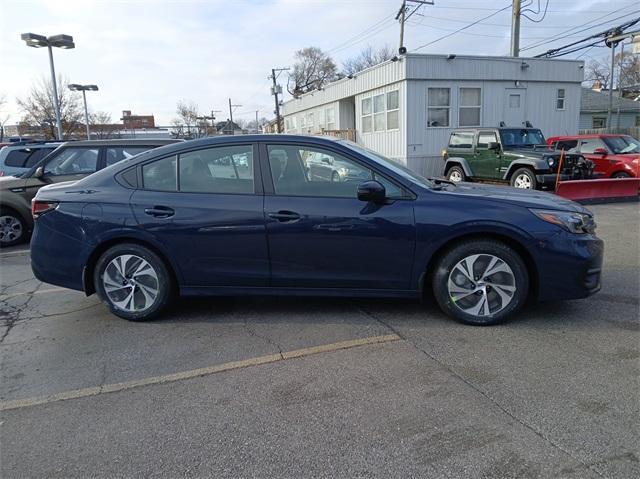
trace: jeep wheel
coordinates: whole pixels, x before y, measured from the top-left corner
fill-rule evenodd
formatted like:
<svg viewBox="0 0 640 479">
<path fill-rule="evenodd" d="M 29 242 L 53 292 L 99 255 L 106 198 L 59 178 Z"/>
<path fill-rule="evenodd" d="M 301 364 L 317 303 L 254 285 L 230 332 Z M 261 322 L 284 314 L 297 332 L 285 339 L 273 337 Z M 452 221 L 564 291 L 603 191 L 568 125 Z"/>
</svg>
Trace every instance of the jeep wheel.
<svg viewBox="0 0 640 479">
<path fill-rule="evenodd" d="M 533 172 L 528 168 L 520 168 L 513 173 L 510 183 L 512 187 L 523 189 L 528 189 L 535 190 L 537 187 L 537 183 L 536 178 Z"/>
<path fill-rule="evenodd" d="M 459 182 L 464 182 L 466 179 L 464 171 L 460 166 L 452 166 L 447 173 L 447 178 L 448 180 L 456 183 Z"/>
<path fill-rule="evenodd" d="M 508 246 L 501 242 L 489 240 L 471 240 L 455 246 L 444 255 L 435 268 L 432 280 L 434 297 L 443 311 L 457 320 L 470 325 L 493 325 L 504 321 L 521 309 L 528 295 L 529 281 L 526 266 L 518 254 Z"/>
</svg>

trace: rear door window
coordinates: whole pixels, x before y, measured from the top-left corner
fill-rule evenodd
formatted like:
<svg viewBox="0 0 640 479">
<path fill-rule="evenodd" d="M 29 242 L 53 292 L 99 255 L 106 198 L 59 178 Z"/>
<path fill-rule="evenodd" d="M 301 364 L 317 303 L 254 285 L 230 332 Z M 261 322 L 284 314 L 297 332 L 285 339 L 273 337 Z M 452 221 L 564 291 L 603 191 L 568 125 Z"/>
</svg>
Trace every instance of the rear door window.
<svg viewBox="0 0 640 479">
<path fill-rule="evenodd" d="M 497 143 L 498 141 L 497 136 L 495 132 L 480 132 L 478 139 L 477 147 L 483 149 L 487 149 L 490 143 Z"/>
<path fill-rule="evenodd" d="M 179 156 L 179 190 L 185 192 L 229 194 L 254 194 L 254 170 L 253 147 L 250 143 L 246 145 L 225 146 L 210 148 L 184 153 Z"/>
<path fill-rule="evenodd" d="M 152 146 L 123 146 L 119 147 L 108 147 L 106 150 L 106 157 L 105 166 L 110 166 L 116 163 L 129 158 L 153 148 Z"/>
<path fill-rule="evenodd" d="M 160 191 L 177 191 L 177 156 L 171 156 L 143 165 L 142 169 L 143 185 L 145 189 Z"/>
</svg>

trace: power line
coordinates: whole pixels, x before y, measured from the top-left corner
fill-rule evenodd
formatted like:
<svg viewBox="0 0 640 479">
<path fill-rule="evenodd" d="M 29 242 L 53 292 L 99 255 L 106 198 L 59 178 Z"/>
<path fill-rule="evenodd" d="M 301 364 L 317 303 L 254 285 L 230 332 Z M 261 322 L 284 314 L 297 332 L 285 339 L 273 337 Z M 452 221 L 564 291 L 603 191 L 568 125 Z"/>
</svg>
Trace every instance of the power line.
<svg viewBox="0 0 640 479">
<path fill-rule="evenodd" d="M 435 43 L 450 37 L 471 27 L 508 9 L 513 6 L 510 4 L 484 17 L 466 25 L 455 31 L 431 41 L 410 51 L 414 52 L 421 49 L 431 45 Z"/>
<path fill-rule="evenodd" d="M 329 54 L 342 50 L 362 41 L 366 38 L 387 28 L 394 24 L 393 18 L 393 14 L 387 16 L 347 40 L 328 50 L 325 52 Z"/>
<path fill-rule="evenodd" d="M 621 19 L 627 17 L 627 16 L 638 12 L 638 9 L 629 13 L 605 21 L 597 24 L 587 26 L 585 25 L 576 26 L 562 32 L 553 35 L 543 40 L 548 40 L 534 43 L 523 47 L 521 51 L 529 50 L 545 44 L 551 43 L 555 41 L 560 40 L 574 34 L 580 33 L 603 25 L 609 22 Z M 587 22 L 587 25 L 614 14 L 630 6 L 629 5 L 613 11 L 603 16 L 594 19 Z"/>
</svg>

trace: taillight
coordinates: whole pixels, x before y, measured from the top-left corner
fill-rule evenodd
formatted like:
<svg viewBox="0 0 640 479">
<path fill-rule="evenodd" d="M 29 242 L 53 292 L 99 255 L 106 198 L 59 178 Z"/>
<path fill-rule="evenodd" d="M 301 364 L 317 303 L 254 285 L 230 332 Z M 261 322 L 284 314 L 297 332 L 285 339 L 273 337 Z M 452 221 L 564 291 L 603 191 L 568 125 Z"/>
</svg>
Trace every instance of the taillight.
<svg viewBox="0 0 640 479">
<path fill-rule="evenodd" d="M 34 199 L 32 199 L 32 215 L 34 219 L 36 219 L 43 214 L 50 211 L 54 210 L 58 206 L 58 202 L 43 201 Z"/>
</svg>

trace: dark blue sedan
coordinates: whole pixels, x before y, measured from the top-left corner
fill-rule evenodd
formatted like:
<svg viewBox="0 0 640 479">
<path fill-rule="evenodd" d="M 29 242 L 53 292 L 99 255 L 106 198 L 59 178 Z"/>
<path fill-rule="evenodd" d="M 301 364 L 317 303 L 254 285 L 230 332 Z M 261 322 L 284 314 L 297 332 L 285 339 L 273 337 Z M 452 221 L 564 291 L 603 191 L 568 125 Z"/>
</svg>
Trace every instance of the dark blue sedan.
<svg viewBox="0 0 640 479">
<path fill-rule="evenodd" d="M 585 298 L 600 289 L 603 242 L 594 235 L 595 225 L 592 214 L 580 205 L 547 193 L 466 183 L 455 184 L 422 178 L 397 163 L 350 142 L 310 136 L 261 135 L 208 138 L 158 148 L 107 168 L 77 182 L 42 187 L 32 205 L 35 227 L 31 245 L 32 268 L 38 280 L 98 295 L 114 314 L 129 320 L 145 320 L 158 315 L 175 295 L 303 295 L 419 298 L 429 289 L 445 313 L 465 323 L 484 325 L 495 324 L 518 312 L 529 296 L 542 300 Z M 340 176 L 310 174 L 310 163 L 320 158 L 345 170 Z"/>
</svg>

